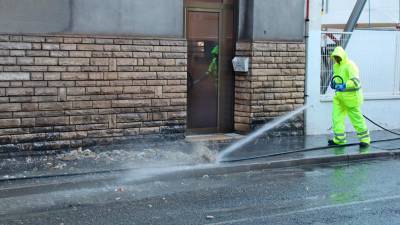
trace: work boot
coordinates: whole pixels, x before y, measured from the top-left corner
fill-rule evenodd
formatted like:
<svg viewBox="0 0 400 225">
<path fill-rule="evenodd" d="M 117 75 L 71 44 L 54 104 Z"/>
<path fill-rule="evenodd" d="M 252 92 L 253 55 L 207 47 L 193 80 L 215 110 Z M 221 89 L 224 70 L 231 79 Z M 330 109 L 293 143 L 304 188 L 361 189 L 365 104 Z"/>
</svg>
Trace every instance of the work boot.
<svg viewBox="0 0 400 225">
<path fill-rule="evenodd" d="M 332 140 L 328 140 L 328 146 L 338 146 L 341 145 L 336 143 Z"/>
<path fill-rule="evenodd" d="M 360 142 L 359 144 L 360 148 L 367 148 L 371 145 L 368 143 L 364 142 Z"/>
</svg>

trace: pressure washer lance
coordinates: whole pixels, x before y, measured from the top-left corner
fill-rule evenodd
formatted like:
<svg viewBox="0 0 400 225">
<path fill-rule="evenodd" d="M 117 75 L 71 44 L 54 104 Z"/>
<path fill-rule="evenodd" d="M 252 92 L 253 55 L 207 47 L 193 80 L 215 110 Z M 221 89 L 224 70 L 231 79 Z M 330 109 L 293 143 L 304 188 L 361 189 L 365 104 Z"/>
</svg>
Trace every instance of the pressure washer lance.
<svg viewBox="0 0 400 225">
<path fill-rule="evenodd" d="M 201 81 L 205 78 L 209 76 L 209 74 L 207 73 L 205 73 L 202 75 L 197 79 L 192 82 L 192 84 L 193 86 L 200 82 Z"/>
</svg>

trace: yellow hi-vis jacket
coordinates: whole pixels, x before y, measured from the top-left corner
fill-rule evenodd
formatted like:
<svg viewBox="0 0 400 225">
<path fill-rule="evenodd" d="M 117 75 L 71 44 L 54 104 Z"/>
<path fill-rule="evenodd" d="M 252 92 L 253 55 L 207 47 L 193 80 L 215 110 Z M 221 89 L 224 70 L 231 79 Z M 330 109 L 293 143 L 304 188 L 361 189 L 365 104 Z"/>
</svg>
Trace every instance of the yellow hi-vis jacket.
<svg viewBox="0 0 400 225">
<path fill-rule="evenodd" d="M 340 64 L 336 62 L 333 67 L 334 76 L 340 76 L 343 80 L 346 85 L 346 89 L 342 92 L 336 92 L 335 98 L 348 108 L 357 107 L 361 106 L 363 102 L 363 94 L 361 90 L 361 83 L 359 79 L 359 70 L 357 66 L 353 61 L 349 60 L 347 55 L 345 51 L 341 46 L 336 47 L 331 55 L 332 60 L 334 60 L 334 56 L 339 56 L 342 60 Z M 342 82 L 340 79 L 335 79 L 335 83 L 339 84 Z"/>
</svg>

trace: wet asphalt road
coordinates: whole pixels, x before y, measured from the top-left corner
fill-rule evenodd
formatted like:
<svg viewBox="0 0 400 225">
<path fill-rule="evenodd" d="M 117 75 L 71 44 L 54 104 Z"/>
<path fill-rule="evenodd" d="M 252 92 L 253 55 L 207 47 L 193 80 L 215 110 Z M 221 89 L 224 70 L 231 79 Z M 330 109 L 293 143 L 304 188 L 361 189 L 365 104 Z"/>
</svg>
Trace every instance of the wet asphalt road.
<svg viewBox="0 0 400 225">
<path fill-rule="evenodd" d="M 53 185 L 63 180 L 53 181 L 46 180 L 33 182 L 0 184 L 0 190 L 10 189 L 24 186 L 28 188 L 12 192 L 8 196 L 0 192 L 0 224 L 40 224 L 44 225 L 75 224 L 161 224 L 165 225 L 210 224 L 309 224 L 317 225 L 326 224 L 384 224 L 400 224 L 400 161 L 395 159 L 298 168 L 288 168 L 247 172 L 224 175 L 188 178 L 135 180 L 135 174 L 119 174 L 125 178 L 129 177 L 133 179 L 104 179 L 100 176 L 85 177 L 86 184 L 77 178 L 66 188 L 61 185 Z M 33 185 L 38 186 L 27 191 Z"/>
</svg>

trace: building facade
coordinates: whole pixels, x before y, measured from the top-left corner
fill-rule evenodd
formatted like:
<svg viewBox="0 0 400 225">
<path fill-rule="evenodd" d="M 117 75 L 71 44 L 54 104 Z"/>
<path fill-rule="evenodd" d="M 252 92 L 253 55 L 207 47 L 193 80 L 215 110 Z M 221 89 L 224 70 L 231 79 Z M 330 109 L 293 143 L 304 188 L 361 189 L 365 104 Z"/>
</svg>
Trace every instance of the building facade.
<svg viewBox="0 0 400 225">
<path fill-rule="evenodd" d="M 303 0 L 130 0 L 0 0 L 0 145 L 3 150 L 45 150 L 113 143 L 150 135 L 181 137 L 189 134 L 235 132 L 247 133 L 260 125 L 304 104 L 305 56 L 304 26 L 305 4 Z M 302 134 L 304 127 L 303 115 L 276 130 L 276 134 Z M 235 56 L 249 57 L 249 72 L 233 72 L 232 60 Z"/>
</svg>

